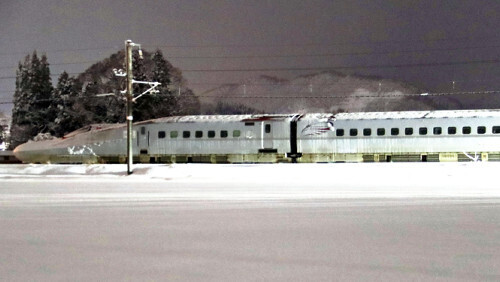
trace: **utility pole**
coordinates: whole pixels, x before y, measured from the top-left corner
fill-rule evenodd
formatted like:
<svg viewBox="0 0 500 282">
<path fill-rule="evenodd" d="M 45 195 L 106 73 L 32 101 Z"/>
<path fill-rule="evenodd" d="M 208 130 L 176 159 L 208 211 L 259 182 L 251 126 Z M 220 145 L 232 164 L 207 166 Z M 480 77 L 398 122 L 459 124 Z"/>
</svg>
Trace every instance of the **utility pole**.
<svg viewBox="0 0 500 282">
<path fill-rule="evenodd" d="M 122 76 L 126 77 L 126 90 L 120 93 L 125 94 L 126 98 L 126 110 L 127 132 L 127 174 L 129 175 L 133 173 L 133 140 L 133 103 L 139 98 L 144 95 L 148 93 L 159 93 L 155 88 L 162 84 L 155 82 L 137 81 L 133 79 L 132 59 L 132 51 L 133 47 L 139 47 L 139 58 L 142 59 L 142 51 L 140 45 L 132 42 L 131 40 L 125 40 L 125 65 L 126 71 L 114 69 L 113 70 L 116 76 Z M 133 88 L 134 83 L 142 84 L 146 84 L 150 86 L 150 88 L 136 97 L 134 99 Z M 114 95 L 111 93 L 99 95 L 101 96 Z"/>
<path fill-rule="evenodd" d="M 132 174 L 133 170 L 132 166 L 133 164 L 132 135 L 133 127 L 133 112 L 132 108 L 133 92 L 133 81 L 132 58 L 132 48 L 135 44 L 131 40 L 127 40 L 125 43 L 126 54 L 125 59 L 127 84 L 126 87 L 126 103 L 127 101 L 126 109 L 127 131 L 127 173 L 128 175 Z"/>
</svg>

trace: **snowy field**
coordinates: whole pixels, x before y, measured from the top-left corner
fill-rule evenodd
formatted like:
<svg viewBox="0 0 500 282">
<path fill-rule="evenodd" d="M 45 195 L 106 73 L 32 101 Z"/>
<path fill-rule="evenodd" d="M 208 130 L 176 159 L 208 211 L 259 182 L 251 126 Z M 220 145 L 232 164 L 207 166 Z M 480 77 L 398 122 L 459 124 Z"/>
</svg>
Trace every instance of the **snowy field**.
<svg viewBox="0 0 500 282">
<path fill-rule="evenodd" d="M 126 165 L 0 165 L 0 280 L 14 281 L 95 280 L 270 281 L 392 280 L 471 281 L 500 280 L 500 187 L 499 183 L 500 163 L 472 163 L 404 163 L 211 165 L 207 164 L 135 165 L 133 175 L 125 175 Z"/>
</svg>

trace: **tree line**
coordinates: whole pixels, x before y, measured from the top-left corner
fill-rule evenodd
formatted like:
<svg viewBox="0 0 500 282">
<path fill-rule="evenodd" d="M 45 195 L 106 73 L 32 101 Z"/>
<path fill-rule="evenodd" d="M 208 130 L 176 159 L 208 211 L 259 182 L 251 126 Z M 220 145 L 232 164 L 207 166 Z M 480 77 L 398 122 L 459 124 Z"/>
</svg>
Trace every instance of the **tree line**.
<svg viewBox="0 0 500 282">
<path fill-rule="evenodd" d="M 14 95 L 10 141 L 11 148 L 28 141 L 40 133 L 50 134 L 51 136 L 60 137 L 85 125 L 99 123 L 119 123 L 125 121 L 126 100 L 121 91 L 125 89 L 126 83 L 125 78 L 116 76 L 113 69 L 124 69 L 124 51 L 119 51 L 108 58 L 91 66 L 83 73 L 74 77 L 63 71 L 54 87 L 52 82 L 49 65 L 46 55 L 39 56 L 35 50 L 32 55 L 27 55 L 19 64 L 16 73 L 16 86 Z M 143 52 L 143 59 L 139 59 L 136 53 L 133 57 L 133 74 L 135 80 L 161 82 L 160 86 L 156 88 L 159 93 L 145 95 L 136 101 L 133 107 L 134 121 L 139 121 L 168 116 L 177 115 L 200 114 L 200 102 L 193 92 L 188 88 L 180 70 L 172 66 L 164 57 L 160 49 L 152 53 Z M 141 94 L 149 87 L 142 84 L 134 84 L 134 94 Z M 97 95 L 105 93 L 111 94 L 106 96 Z"/>
</svg>

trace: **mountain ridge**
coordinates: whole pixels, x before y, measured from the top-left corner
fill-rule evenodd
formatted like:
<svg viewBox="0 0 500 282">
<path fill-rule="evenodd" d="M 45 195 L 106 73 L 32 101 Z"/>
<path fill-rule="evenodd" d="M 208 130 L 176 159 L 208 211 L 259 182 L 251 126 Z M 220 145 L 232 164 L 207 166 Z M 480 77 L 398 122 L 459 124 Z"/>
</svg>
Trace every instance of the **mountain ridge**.
<svg viewBox="0 0 500 282">
<path fill-rule="evenodd" d="M 416 110 L 436 109 L 432 103 L 427 103 L 421 99 L 413 99 L 409 94 L 417 94 L 425 92 L 417 87 L 404 82 L 372 76 L 367 76 L 355 74 L 348 74 L 332 71 L 327 71 L 303 75 L 288 79 L 267 75 L 263 75 L 247 80 L 240 84 L 225 84 L 207 91 L 201 94 L 205 103 L 214 104 L 223 102 L 251 107 L 257 111 L 269 113 L 308 112 L 375 111 Z"/>
</svg>

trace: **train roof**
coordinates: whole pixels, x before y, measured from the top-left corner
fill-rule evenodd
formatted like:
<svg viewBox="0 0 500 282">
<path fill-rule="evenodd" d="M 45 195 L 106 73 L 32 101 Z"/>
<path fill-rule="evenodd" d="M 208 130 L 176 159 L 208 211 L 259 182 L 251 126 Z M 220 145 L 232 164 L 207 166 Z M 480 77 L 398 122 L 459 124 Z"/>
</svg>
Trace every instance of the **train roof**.
<svg viewBox="0 0 500 282">
<path fill-rule="evenodd" d="M 122 127 L 126 127 L 124 123 L 119 124 L 119 123 L 115 124 L 94 124 L 88 125 L 69 133 L 63 136 L 63 139 L 73 137 L 73 136 L 89 132 L 93 132 L 109 130 L 118 128 Z"/>
<path fill-rule="evenodd" d="M 134 124 L 139 125 L 143 124 L 164 123 L 190 123 L 197 122 L 195 123 L 206 122 L 208 123 L 213 122 L 248 122 L 271 121 L 278 121 L 291 119 L 299 114 L 255 114 L 253 115 L 201 115 L 181 116 L 177 116 L 167 117 L 143 121 Z M 333 117 L 333 114 L 317 113 L 313 114 L 304 114 L 302 118 L 304 119 L 315 118 L 326 118 Z"/>
<path fill-rule="evenodd" d="M 335 115 L 335 119 L 340 120 L 363 120 L 386 119 L 421 119 L 444 118 L 462 118 L 485 117 L 500 117 L 500 109 L 494 109 L 492 110 L 449 110 L 427 111 L 410 111 L 388 112 L 370 112 L 348 113 L 339 113 Z"/>
</svg>

